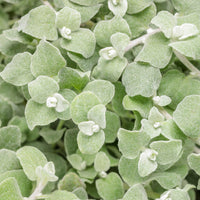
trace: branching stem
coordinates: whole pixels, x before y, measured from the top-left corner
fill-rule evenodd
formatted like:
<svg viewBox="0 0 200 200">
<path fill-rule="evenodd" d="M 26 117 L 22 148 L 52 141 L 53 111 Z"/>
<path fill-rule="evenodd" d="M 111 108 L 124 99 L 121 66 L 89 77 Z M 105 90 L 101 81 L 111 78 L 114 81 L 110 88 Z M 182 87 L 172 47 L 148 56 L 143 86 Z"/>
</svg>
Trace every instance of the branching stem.
<svg viewBox="0 0 200 200">
<path fill-rule="evenodd" d="M 55 11 L 55 10 L 51 4 L 50 4 L 48 0 L 41 0 L 43 4 L 48 6 L 49 7 L 53 10 Z"/>
<path fill-rule="evenodd" d="M 126 46 L 125 52 L 129 51 L 131 49 L 136 46 L 140 44 L 143 44 L 148 37 L 156 33 L 161 32 L 161 30 L 159 29 L 148 29 L 147 32 L 148 33 L 136 39 L 131 41 L 127 47 Z"/>
</svg>

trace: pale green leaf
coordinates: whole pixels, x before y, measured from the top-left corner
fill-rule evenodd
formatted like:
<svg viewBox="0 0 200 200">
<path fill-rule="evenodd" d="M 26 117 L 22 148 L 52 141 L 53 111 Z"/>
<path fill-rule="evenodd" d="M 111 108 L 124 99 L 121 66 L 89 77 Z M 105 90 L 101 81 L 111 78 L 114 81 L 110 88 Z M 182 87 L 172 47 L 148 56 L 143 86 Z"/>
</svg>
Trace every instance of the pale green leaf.
<svg viewBox="0 0 200 200">
<path fill-rule="evenodd" d="M 107 171 L 110 167 L 110 161 L 106 154 L 103 152 L 98 152 L 96 155 L 94 162 L 94 167 L 97 172 Z"/>
<path fill-rule="evenodd" d="M 11 177 L 6 179 L 0 183 L 0 199 L 3 200 L 23 200 L 23 198 L 21 194 L 20 189 L 15 178 Z"/>
<path fill-rule="evenodd" d="M 72 31 L 75 31 L 79 29 L 81 22 L 81 16 L 79 12 L 74 9 L 70 8 L 66 6 L 67 7 L 65 7 L 58 12 L 56 16 L 56 23 L 58 28 L 62 28 L 64 27 L 68 28 Z"/>
<path fill-rule="evenodd" d="M 133 14 L 138 13 L 142 11 L 148 7 L 152 4 L 152 0 L 128 0 L 128 8 L 127 13 L 129 14 Z"/>
<path fill-rule="evenodd" d="M 132 131 L 126 130 L 121 128 L 120 130 L 119 128 L 118 134 L 119 144 L 118 142 L 119 149 L 122 153 L 124 157 L 131 159 L 132 159 L 136 158 L 143 149 L 149 142 L 150 138 L 146 133 L 139 131 Z"/>
<path fill-rule="evenodd" d="M 102 47 L 106 47 L 111 46 L 110 37 L 115 33 L 119 32 L 127 34 L 129 36 L 131 36 L 131 32 L 130 31 L 129 26 L 125 20 L 120 16 L 116 16 L 110 20 L 100 21 L 96 26 L 94 30 L 95 35 L 98 45 L 100 45 Z M 107 34 L 104 34 L 105 33 Z"/>
<path fill-rule="evenodd" d="M 41 40 L 35 52 L 32 57 L 31 66 L 31 70 L 32 74 L 36 77 L 40 75 L 55 76 L 56 76 L 61 68 L 65 67 L 66 63 L 65 59 L 62 56 L 60 52 L 57 48 L 47 41 Z"/>
<path fill-rule="evenodd" d="M 15 150 L 20 147 L 21 143 L 21 132 L 19 128 L 16 126 L 11 125 L 4 127 L 0 128 L 0 149 L 6 148 L 5 149 Z"/>
<path fill-rule="evenodd" d="M 14 56 L 12 60 L 4 69 L 1 73 L 0 75 L 5 81 L 17 86 L 21 86 L 26 84 L 33 80 L 33 76 L 31 73 L 30 67 L 31 63 L 31 54 L 27 52 L 19 54 L 18 54 Z"/>
<path fill-rule="evenodd" d="M 35 80 L 29 83 L 28 86 L 29 93 L 33 101 L 34 100 L 36 102 L 41 104 L 46 103 L 47 98 L 51 96 L 59 91 L 59 86 L 57 82 L 53 79 L 47 76 L 38 76 Z"/>
<path fill-rule="evenodd" d="M 157 33 L 153 35 L 148 37 L 145 42 L 143 49 L 141 51 L 137 56 L 135 60 L 136 61 L 138 61 L 148 63 L 153 66 L 157 68 L 165 68 L 169 63 L 171 59 L 172 55 L 172 51 L 170 47 L 168 46 L 169 42 L 168 38 L 167 40 L 163 33 Z M 158 58 L 159 56 L 159 60 Z"/>
<path fill-rule="evenodd" d="M 85 91 L 75 97 L 71 104 L 71 111 L 70 109 L 72 120 L 77 124 L 83 121 L 87 121 L 87 114 L 90 109 L 96 105 L 100 104 L 100 101 L 97 96 L 93 93 L 89 91 Z"/>
<path fill-rule="evenodd" d="M 87 58 L 91 57 L 94 53 L 96 45 L 96 40 L 93 32 L 88 29 L 82 28 L 81 27 L 78 31 L 74 32 L 71 33 L 71 40 L 66 39 L 62 39 L 61 42 L 61 47 L 68 51 L 80 54 L 84 57 Z"/>
<path fill-rule="evenodd" d="M 104 179 L 99 179 L 96 181 L 96 185 L 98 193 L 104 200 L 114 200 L 122 198 L 124 193 L 123 183 L 121 179 L 118 175 L 117 173 L 110 172 L 112 173 L 108 174 L 106 178 Z"/>
<path fill-rule="evenodd" d="M 33 130 L 35 126 L 42 126 L 47 125 L 55 121 L 56 121 L 57 117 L 56 111 L 52 108 L 49 108 L 45 105 L 47 104 L 39 104 L 33 101 L 34 100 L 29 100 L 26 105 L 25 111 L 25 115 L 28 126 L 31 129 L 29 130 Z"/>
<path fill-rule="evenodd" d="M 183 132 L 187 136 L 195 138 L 199 136 L 200 132 L 200 126 L 199 122 L 200 118 L 200 106 L 199 102 L 200 100 L 200 96 L 198 95 L 192 95 L 184 98 L 178 105 L 176 109 L 173 114 L 173 118 L 175 122 L 178 126 Z"/>
<path fill-rule="evenodd" d="M 102 3 L 106 0 L 70 0 L 70 1 L 80 5 L 89 6 L 95 5 L 99 3 Z"/>
<path fill-rule="evenodd" d="M 45 5 L 41 6 L 40 6 L 33 9 L 29 12 L 25 20 L 21 26 L 22 26 L 22 31 L 27 34 L 40 39 L 55 40 L 59 37 L 58 36 L 56 28 L 56 13 L 49 7 Z"/>
<path fill-rule="evenodd" d="M 54 199 L 59 200 L 70 200 L 68 199 L 73 200 L 79 200 L 76 195 L 70 192 L 63 190 L 58 190 L 54 191 L 48 198 L 45 199 L 48 200 L 56 200 Z"/>
<path fill-rule="evenodd" d="M 105 135 L 103 131 L 101 129 L 99 132 L 95 133 L 91 136 L 88 136 L 84 134 L 81 132 L 79 132 L 77 137 L 78 145 L 78 146 L 80 150 L 83 154 L 94 154 L 98 152 L 103 145 L 105 140 Z"/>
<path fill-rule="evenodd" d="M 35 171 L 38 166 L 44 167 L 45 164 L 47 164 L 47 160 L 43 153 L 41 151 L 34 147 L 28 146 L 26 146 L 21 148 L 16 152 L 18 159 L 19 159 L 25 173 L 30 180 L 35 181 L 37 178 L 36 173 Z"/>
<path fill-rule="evenodd" d="M 112 99 L 115 93 L 115 89 L 113 84 L 108 81 L 104 80 L 95 80 L 93 81 L 88 83 L 84 89 L 84 91 L 90 91 L 94 93 L 101 101 L 104 105 L 108 104 Z"/>
<path fill-rule="evenodd" d="M 121 0 L 115 3 L 116 2 L 112 0 L 108 0 L 108 7 L 113 14 L 115 15 L 119 15 L 123 17 L 125 14 L 128 8 L 128 4 L 127 0 Z"/>
<path fill-rule="evenodd" d="M 200 163 L 200 155 L 198 154 L 193 153 L 189 155 L 187 159 L 189 165 L 191 169 L 193 169 L 199 176 L 200 174 L 200 167 L 199 169 Z"/>
<path fill-rule="evenodd" d="M 122 73 L 126 66 L 127 66 L 128 62 L 126 58 L 115 57 L 114 59 L 110 60 L 105 60 L 104 58 L 100 58 L 97 65 L 94 69 L 92 74 L 94 78 L 98 79 L 102 79 L 107 80 L 111 82 L 116 82 L 120 77 Z"/>
<path fill-rule="evenodd" d="M 160 70 L 152 67 L 136 63 L 132 63 L 128 65 L 128 66 L 125 70 L 122 77 L 122 82 L 125 87 L 126 91 L 129 96 L 133 96 L 140 95 L 146 97 L 154 96 L 152 95 L 155 93 L 159 86 L 161 79 L 161 75 Z"/>
</svg>

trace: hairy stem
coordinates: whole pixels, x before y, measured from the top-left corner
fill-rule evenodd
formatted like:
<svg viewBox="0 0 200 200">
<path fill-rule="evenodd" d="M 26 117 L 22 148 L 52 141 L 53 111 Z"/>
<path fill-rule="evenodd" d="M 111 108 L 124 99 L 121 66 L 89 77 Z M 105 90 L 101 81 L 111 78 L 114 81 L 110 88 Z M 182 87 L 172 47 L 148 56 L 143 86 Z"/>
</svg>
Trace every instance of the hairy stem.
<svg viewBox="0 0 200 200">
<path fill-rule="evenodd" d="M 126 47 L 125 52 L 129 51 L 131 49 L 136 46 L 140 44 L 143 44 L 148 37 L 156 33 L 161 32 L 161 30 L 159 29 L 154 29 L 156 30 L 152 29 L 148 29 L 147 32 L 148 33 L 130 42 L 128 46 Z"/>
<path fill-rule="evenodd" d="M 65 122 L 64 120 L 60 120 L 56 129 L 57 131 L 62 129 L 63 126 Z"/>
<path fill-rule="evenodd" d="M 172 119 L 172 117 L 164 108 L 160 106 L 156 106 L 161 114 L 163 114 L 163 117 L 164 115 L 167 120 Z"/>
<path fill-rule="evenodd" d="M 53 10 L 55 11 L 55 10 L 51 4 L 50 4 L 48 0 L 41 0 L 43 4 L 48 6 L 49 7 Z"/>
<path fill-rule="evenodd" d="M 192 72 L 197 75 L 200 76 L 200 71 L 189 61 L 186 57 L 175 50 L 174 49 L 174 53 L 179 60 Z"/>
<path fill-rule="evenodd" d="M 27 198 L 24 200 L 36 200 L 38 196 L 40 196 L 42 191 L 46 185 L 46 184 L 39 183 L 32 194 Z"/>
</svg>

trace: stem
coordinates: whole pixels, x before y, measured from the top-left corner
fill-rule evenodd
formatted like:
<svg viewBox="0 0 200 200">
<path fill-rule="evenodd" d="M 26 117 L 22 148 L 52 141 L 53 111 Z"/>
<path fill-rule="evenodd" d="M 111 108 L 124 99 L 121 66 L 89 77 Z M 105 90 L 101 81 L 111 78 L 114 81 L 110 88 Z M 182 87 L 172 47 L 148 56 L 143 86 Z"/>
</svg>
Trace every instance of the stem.
<svg viewBox="0 0 200 200">
<path fill-rule="evenodd" d="M 64 120 L 60 120 L 56 129 L 57 131 L 62 129 L 63 126 L 65 122 Z"/>
<path fill-rule="evenodd" d="M 196 75 L 200 76 L 200 71 L 189 61 L 186 57 L 175 50 L 174 49 L 174 53 L 179 60 L 192 72 L 195 74 L 198 74 Z"/>
<path fill-rule="evenodd" d="M 147 32 L 148 33 L 130 42 L 128 46 L 125 48 L 125 52 L 129 51 L 129 50 L 138 45 L 144 43 L 147 38 L 152 35 L 156 33 L 161 32 L 161 30 L 159 29 L 154 29 L 156 30 L 150 29 L 148 29 Z"/>
<path fill-rule="evenodd" d="M 39 183 L 32 194 L 30 194 L 32 195 L 25 199 L 28 200 L 36 200 L 38 196 L 40 196 L 42 191 L 46 185 L 46 184 Z"/>
<path fill-rule="evenodd" d="M 50 4 L 48 0 L 41 0 L 43 4 L 48 6 L 49 7 L 53 10 L 55 11 L 55 10 L 51 4 Z"/>
<path fill-rule="evenodd" d="M 173 118 L 172 117 L 163 107 L 157 105 L 156 107 L 157 107 L 161 114 L 162 112 L 163 116 L 166 116 L 164 117 L 168 120 Z"/>
</svg>

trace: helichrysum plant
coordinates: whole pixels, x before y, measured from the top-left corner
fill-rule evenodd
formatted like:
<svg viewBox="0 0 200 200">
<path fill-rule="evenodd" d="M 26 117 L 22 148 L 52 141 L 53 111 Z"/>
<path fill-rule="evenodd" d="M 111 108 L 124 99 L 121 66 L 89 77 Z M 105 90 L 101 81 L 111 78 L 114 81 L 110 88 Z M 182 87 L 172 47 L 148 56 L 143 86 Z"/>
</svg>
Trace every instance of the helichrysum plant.
<svg viewBox="0 0 200 200">
<path fill-rule="evenodd" d="M 89 199 L 102 200 L 195 200 L 198 196 L 198 189 L 200 189 L 200 30 L 200 0 L 42 0 L 0 0 L 0 141 L 0 200 L 85 200 Z"/>
</svg>

